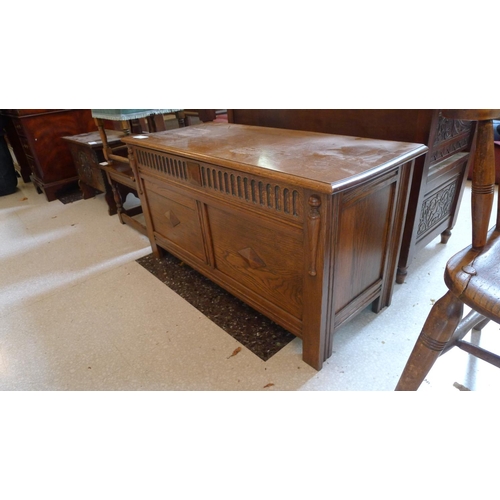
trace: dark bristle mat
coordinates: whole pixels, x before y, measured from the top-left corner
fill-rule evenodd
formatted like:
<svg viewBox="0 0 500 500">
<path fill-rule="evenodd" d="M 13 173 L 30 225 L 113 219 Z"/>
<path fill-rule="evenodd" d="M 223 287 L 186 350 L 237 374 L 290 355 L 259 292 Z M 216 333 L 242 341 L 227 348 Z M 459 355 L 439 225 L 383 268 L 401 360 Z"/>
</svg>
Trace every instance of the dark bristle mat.
<svg viewBox="0 0 500 500">
<path fill-rule="evenodd" d="M 137 260 L 138 263 L 206 316 L 217 325 L 263 360 L 266 361 L 295 338 L 292 334 L 241 301 L 166 251 L 163 257 L 157 258 L 151 254 Z"/>
</svg>

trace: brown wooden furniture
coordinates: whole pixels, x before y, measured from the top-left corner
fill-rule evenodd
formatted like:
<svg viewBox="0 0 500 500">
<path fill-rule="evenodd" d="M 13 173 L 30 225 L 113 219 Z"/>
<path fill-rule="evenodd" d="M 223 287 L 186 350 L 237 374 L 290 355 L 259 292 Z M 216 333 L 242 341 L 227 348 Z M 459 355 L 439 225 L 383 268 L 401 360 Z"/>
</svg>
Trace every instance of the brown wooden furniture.
<svg viewBox="0 0 500 500">
<path fill-rule="evenodd" d="M 39 193 L 44 192 L 49 202 L 56 199 L 57 195 L 72 184 L 76 186 L 78 177 L 73 160 L 67 144 L 62 137 L 96 130 L 96 126 L 92 118 L 90 110 L 78 109 L 56 109 L 52 110 L 24 109 L 2 110 L 3 115 L 9 119 L 6 128 L 8 138 L 21 169 L 21 174 L 25 182 L 32 180 Z"/>
<path fill-rule="evenodd" d="M 494 146 L 495 168 L 495 182 L 496 184 L 500 184 L 500 141 L 494 141 Z M 471 164 L 468 173 L 468 179 L 471 180 L 472 178 L 473 165 L 471 161 Z"/>
<path fill-rule="evenodd" d="M 226 116 L 227 114 L 227 110 L 205 109 L 192 110 L 191 108 L 184 110 L 187 123 L 185 124 L 190 125 L 190 118 L 194 117 L 198 118 L 201 122 L 210 122 L 215 121 L 218 117 L 223 115 Z"/>
<path fill-rule="evenodd" d="M 119 219 L 122 224 L 126 224 L 146 235 L 146 226 L 134 217 L 142 213 L 142 206 L 137 206 L 127 209 L 124 205 L 126 196 L 130 193 L 138 197 L 136 180 L 128 158 L 127 153 L 121 142 L 117 145 L 108 140 L 108 133 L 105 127 L 106 119 L 96 116 L 95 120 L 102 143 L 105 160 L 99 164 L 105 173 L 111 186 Z M 123 137 L 133 133 L 141 134 L 165 130 L 165 121 L 162 113 L 152 113 L 147 116 L 139 118 L 131 118 L 127 120 L 119 120 Z M 174 112 L 180 127 L 185 125 L 183 110 L 179 110 Z"/>
<path fill-rule="evenodd" d="M 409 266 L 416 252 L 441 234 L 441 242 L 446 243 L 454 226 L 462 197 L 474 129 L 470 122 L 445 118 L 439 110 L 403 110 L 349 109 L 311 110 L 306 109 L 292 110 L 244 110 L 235 109 L 227 111 L 229 122 L 235 123 L 338 134 L 408 142 L 423 143 L 429 147 L 428 153 L 416 160 L 410 195 L 410 200 L 406 220 L 398 265 L 397 282 L 403 284 Z"/>
<path fill-rule="evenodd" d="M 99 131 L 95 131 L 73 136 L 67 136 L 62 138 L 68 143 L 68 147 L 72 155 L 79 179 L 79 186 L 83 194 L 83 198 L 86 199 L 93 197 L 98 193 L 104 193 L 106 201 L 108 205 L 108 212 L 111 216 L 117 213 L 117 208 L 112 189 L 107 177 L 100 164 L 105 161 L 102 140 Z M 126 146 L 119 140 L 125 133 L 113 130 L 105 130 L 108 146 L 116 149 L 121 146 L 123 150 L 122 154 L 126 155 Z M 122 192 L 120 198 L 127 195 Z"/>
<path fill-rule="evenodd" d="M 298 131 L 217 123 L 210 123 L 139 137 L 129 136 L 122 139 L 129 147 L 129 157 L 138 181 L 139 194 L 144 208 L 147 230 L 154 253 L 158 255 L 165 249 L 302 339 L 304 361 L 319 370 L 332 352 L 333 331 L 370 304 L 376 313 L 390 304 L 409 191 L 409 183 L 414 159 L 427 151 L 424 145 L 354 138 Z"/>
<path fill-rule="evenodd" d="M 477 134 L 472 183 L 472 244 L 451 258 L 446 265 L 444 280 L 449 290 L 432 308 L 395 390 L 417 390 L 439 355 L 456 346 L 500 368 L 500 357 L 462 339 L 472 328 L 480 330 L 490 319 L 500 324 L 500 212 L 497 207 L 496 225 L 488 232 L 488 227 L 494 198 L 495 168 L 492 119 L 500 117 L 500 110 L 446 110 L 447 115 L 454 119 L 465 120 L 478 120 Z M 464 304 L 471 308 L 471 312 L 462 319 Z"/>
</svg>

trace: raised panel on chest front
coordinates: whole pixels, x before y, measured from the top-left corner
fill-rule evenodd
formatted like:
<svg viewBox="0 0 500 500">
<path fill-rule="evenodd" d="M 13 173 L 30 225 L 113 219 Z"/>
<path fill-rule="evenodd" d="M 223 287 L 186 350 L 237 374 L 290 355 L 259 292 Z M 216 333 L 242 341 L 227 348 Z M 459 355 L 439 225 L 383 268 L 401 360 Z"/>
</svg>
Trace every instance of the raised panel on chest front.
<svg viewBox="0 0 500 500">
<path fill-rule="evenodd" d="M 186 252 L 205 263 L 207 259 L 205 253 L 198 207 L 196 200 L 169 189 L 146 181 L 145 185 L 147 190 L 148 205 L 155 235 L 163 239 L 168 247 L 172 245 L 177 252 Z"/>
<path fill-rule="evenodd" d="M 241 212 L 227 211 L 208 205 L 208 215 L 215 259 L 215 268 L 231 279 L 258 294 L 263 298 L 277 305 L 298 319 L 302 319 L 303 255 L 303 233 L 299 228 L 277 224 L 267 219 L 253 217 Z"/>
</svg>

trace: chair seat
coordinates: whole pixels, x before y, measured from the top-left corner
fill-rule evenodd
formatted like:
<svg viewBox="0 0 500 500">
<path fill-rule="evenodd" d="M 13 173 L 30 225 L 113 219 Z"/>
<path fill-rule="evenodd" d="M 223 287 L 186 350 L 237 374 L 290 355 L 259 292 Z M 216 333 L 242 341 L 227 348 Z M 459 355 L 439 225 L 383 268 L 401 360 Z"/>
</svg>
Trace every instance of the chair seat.
<svg viewBox="0 0 500 500">
<path fill-rule="evenodd" d="M 445 282 L 451 292 L 459 298 L 465 304 L 490 319 L 498 323 L 500 322 L 500 231 L 492 228 L 489 233 L 486 245 L 481 250 L 475 250 L 470 246 L 459 252 L 448 261 L 445 272 Z"/>
</svg>

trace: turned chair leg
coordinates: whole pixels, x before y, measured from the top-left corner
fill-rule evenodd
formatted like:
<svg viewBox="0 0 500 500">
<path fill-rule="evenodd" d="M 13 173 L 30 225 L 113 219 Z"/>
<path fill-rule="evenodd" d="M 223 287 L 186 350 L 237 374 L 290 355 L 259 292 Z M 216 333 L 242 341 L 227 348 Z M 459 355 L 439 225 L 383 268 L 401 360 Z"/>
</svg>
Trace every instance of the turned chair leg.
<svg viewBox="0 0 500 500">
<path fill-rule="evenodd" d="M 403 372 L 396 388 L 397 391 L 416 391 L 419 387 L 452 336 L 462 317 L 463 311 L 463 303 L 459 300 L 450 292 L 449 292 L 436 302 L 431 310 Z"/>
<path fill-rule="evenodd" d="M 451 236 L 452 233 L 451 230 L 447 229 L 441 233 L 441 244 L 447 244 L 448 241 Z"/>
</svg>

